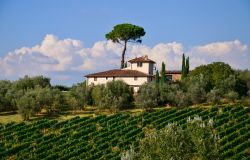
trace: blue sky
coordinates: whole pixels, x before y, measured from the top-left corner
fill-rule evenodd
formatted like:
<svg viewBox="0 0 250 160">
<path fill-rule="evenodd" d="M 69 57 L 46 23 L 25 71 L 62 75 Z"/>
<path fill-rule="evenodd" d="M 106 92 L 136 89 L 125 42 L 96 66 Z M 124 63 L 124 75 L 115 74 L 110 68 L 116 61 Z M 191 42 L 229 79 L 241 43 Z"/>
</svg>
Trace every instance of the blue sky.
<svg viewBox="0 0 250 160">
<path fill-rule="evenodd" d="M 4 74 L 0 75 L 0 79 L 15 79 L 26 74 L 34 75 L 41 74 L 52 77 L 52 83 L 59 83 L 69 85 L 73 83 L 82 82 L 84 74 L 112 68 L 118 66 L 115 61 L 119 62 L 119 46 L 108 43 L 105 39 L 105 34 L 110 31 L 114 25 L 125 22 L 135 24 L 144 27 L 146 34 L 143 38 L 143 43 L 140 45 L 131 44 L 127 54 L 128 58 L 138 55 L 146 54 L 145 48 L 154 60 L 163 59 L 158 55 L 165 56 L 170 69 L 179 69 L 179 65 L 171 64 L 175 59 L 177 64 L 181 52 L 187 53 L 194 62 L 193 67 L 205 63 L 209 63 L 213 61 L 223 61 L 225 56 L 225 62 L 231 64 L 235 68 L 250 69 L 249 61 L 241 62 L 241 59 L 245 59 L 249 58 L 250 34 L 250 1 L 246 0 L 220 0 L 201 1 L 195 0 L 184 1 L 177 0 L 169 1 L 165 0 L 147 1 L 138 0 L 138 1 L 129 0 L 120 2 L 116 0 L 104 1 L 89 0 L 84 1 L 76 0 L 72 1 L 68 0 L 38 0 L 34 1 L 28 0 L 23 1 L 13 0 L 0 0 L 0 70 Z M 45 49 L 45 45 L 53 43 L 49 49 L 59 53 L 63 52 L 64 57 L 60 57 L 60 55 L 54 55 Z M 104 59 L 107 64 L 98 65 L 94 68 L 95 64 L 87 65 L 94 62 L 98 63 Z M 54 66 L 42 63 L 45 61 L 56 63 L 60 63 L 60 66 Z M 71 58 L 74 60 L 62 59 L 68 55 L 70 59 L 70 54 L 80 56 Z M 77 40 L 78 45 L 70 45 L 70 43 Z M 59 50 L 66 46 L 67 52 Z M 96 50 L 105 56 L 96 55 Z M 29 66 L 29 60 L 33 61 Z M 105 57 L 110 57 L 106 61 Z M 35 48 L 38 44 L 39 49 Z M 75 63 L 79 64 L 74 67 Z M 43 62 L 38 58 L 42 58 Z"/>
</svg>

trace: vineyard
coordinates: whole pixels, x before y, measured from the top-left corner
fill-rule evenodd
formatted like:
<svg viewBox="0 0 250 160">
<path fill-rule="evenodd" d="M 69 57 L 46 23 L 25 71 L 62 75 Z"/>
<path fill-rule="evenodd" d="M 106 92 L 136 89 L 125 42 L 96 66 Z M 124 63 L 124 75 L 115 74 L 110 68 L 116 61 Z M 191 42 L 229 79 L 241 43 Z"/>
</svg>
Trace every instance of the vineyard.
<svg viewBox="0 0 250 160">
<path fill-rule="evenodd" d="M 70 120 L 62 121 L 44 119 L 30 123 L 11 123 L 4 125 L 0 125 L 0 159 L 32 159 L 36 160 L 45 159 L 55 159 L 68 160 L 85 159 L 92 160 L 96 159 L 119 160 L 121 154 L 132 146 L 137 151 L 139 143 L 141 138 L 148 134 L 153 130 L 159 130 L 171 122 L 175 122 L 184 127 L 185 127 L 187 118 L 192 117 L 196 115 L 200 116 L 204 120 L 213 119 L 216 131 L 220 138 L 219 142 L 221 146 L 219 150 L 221 159 L 249 159 L 250 155 L 250 127 L 249 108 L 240 106 L 227 106 L 220 109 L 213 107 L 209 109 L 199 108 L 169 109 L 167 110 L 163 109 L 150 112 L 145 112 L 135 115 L 122 112 L 110 116 L 102 115 L 92 118 L 84 118 L 76 117 Z"/>
</svg>

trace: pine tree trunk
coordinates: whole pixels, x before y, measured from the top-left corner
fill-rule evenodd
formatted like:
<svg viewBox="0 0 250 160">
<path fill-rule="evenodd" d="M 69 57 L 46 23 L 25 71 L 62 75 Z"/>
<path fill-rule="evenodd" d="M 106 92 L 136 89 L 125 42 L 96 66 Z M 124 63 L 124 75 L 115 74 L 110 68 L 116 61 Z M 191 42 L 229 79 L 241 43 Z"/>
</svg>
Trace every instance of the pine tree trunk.
<svg viewBox="0 0 250 160">
<path fill-rule="evenodd" d="M 121 70 L 122 69 L 124 68 L 124 64 L 125 60 L 124 62 L 125 56 L 125 54 L 127 46 L 127 41 L 125 41 L 124 46 L 124 48 L 122 52 L 121 66 Z"/>
</svg>

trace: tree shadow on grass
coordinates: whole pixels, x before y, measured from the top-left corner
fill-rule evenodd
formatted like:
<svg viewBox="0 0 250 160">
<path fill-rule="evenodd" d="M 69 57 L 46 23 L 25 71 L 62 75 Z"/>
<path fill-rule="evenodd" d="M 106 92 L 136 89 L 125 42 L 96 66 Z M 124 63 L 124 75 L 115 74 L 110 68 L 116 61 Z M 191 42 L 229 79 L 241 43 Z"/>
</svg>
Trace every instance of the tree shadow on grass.
<svg viewBox="0 0 250 160">
<path fill-rule="evenodd" d="M 0 112 L 0 116 L 3 116 L 14 115 L 18 113 L 17 111 L 11 111 L 9 112 Z"/>
</svg>

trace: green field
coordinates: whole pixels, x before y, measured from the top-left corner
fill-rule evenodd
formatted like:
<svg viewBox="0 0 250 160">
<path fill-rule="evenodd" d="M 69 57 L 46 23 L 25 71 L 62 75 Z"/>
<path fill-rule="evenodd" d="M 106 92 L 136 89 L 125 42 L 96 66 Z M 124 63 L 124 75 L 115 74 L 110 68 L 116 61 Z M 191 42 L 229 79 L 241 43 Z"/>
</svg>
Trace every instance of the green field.
<svg viewBox="0 0 250 160">
<path fill-rule="evenodd" d="M 248 107 L 236 106 L 227 106 L 222 108 L 186 108 L 178 110 L 176 109 L 161 109 L 150 112 L 144 112 L 137 114 L 133 114 L 122 112 L 108 116 L 106 115 L 101 115 L 94 118 L 81 117 L 76 117 L 68 120 L 62 121 L 44 119 L 27 123 L 9 123 L 4 125 L 0 124 L 0 159 L 49 159 L 53 160 L 58 159 L 64 160 L 87 159 L 91 160 L 100 159 L 105 159 L 109 160 L 116 159 L 120 159 L 120 154 L 129 149 L 131 145 L 135 150 L 138 149 L 139 140 L 153 131 L 161 129 L 169 123 L 176 122 L 185 128 L 187 118 L 197 115 L 201 116 L 203 120 L 214 119 L 215 131 L 220 136 L 220 148 L 219 150 L 221 159 L 249 159 L 250 155 L 250 120 L 249 116 L 250 110 Z"/>
</svg>

